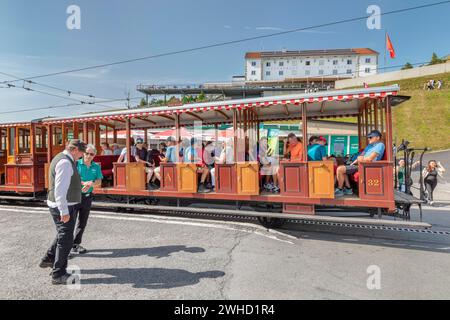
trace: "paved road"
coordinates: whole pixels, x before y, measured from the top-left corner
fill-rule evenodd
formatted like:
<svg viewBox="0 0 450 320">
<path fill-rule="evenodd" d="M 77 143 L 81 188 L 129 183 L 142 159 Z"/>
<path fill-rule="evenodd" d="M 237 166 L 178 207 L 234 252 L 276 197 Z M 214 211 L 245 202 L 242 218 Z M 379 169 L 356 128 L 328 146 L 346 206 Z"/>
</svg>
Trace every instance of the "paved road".
<svg viewBox="0 0 450 320">
<path fill-rule="evenodd" d="M 49 269 L 43 270 L 37 267 L 40 258 L 54 235 L 54 228 L 47 210 L 39 207 L 28 208 L 0 206 L 0 253 L 2 260 L 0 271 L 0 299 L 41 299 L 248 299 L 342 299 L 450 298 L 450 278 L 448 272 L 450 265 L 450 236 L 403 232 L 350 229 L 323 226 L 289 225 L 284 229 L 270 232 L 252 222 L 211 220 L 136 214 L 120 214 L 95 211 L 90 220 L 84 243 L 90 252 L 69 261 L 81 269 L 81 287 L 77 289 L 50 286 Z M 426 220 L 433 220 L 441 230 L 450 230 L 450 210 L 446 208 L 426 209 Z M 381 290 L 367 289 L 368 267 L 372 265 L 379 266 L 381 273 Z"/>
</svg>

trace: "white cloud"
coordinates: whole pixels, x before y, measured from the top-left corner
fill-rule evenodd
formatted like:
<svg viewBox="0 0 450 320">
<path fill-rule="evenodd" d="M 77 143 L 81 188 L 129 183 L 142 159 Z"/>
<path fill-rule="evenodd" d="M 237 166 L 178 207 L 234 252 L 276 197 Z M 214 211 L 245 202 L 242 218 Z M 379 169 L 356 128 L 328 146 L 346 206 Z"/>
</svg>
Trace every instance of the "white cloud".
<svg viewBox="0 0 450 320">
<path fill-rule="evenodd" d="M 285 29 L 277 27 L 267 26 L 262 26 L 260 27 L 255 27 L 256 30 L 263 30 L 280 31 L 285 31 Z"/>
</svg>

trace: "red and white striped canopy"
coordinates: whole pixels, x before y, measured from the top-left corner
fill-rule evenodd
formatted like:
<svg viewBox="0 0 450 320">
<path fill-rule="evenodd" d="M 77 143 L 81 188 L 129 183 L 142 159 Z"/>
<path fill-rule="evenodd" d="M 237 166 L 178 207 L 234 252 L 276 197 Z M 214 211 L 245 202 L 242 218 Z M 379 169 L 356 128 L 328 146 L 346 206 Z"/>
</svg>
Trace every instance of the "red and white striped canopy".
<svg viewBox="0 0 450 320">
<path fill-rule="evenodd" d="M 280 96 L 265 97 L 249 99 L 222 101 L 182 105 L 178 107 L 157 107 L 145 108 L 134 110 L 114 111 L 88 115 L 84 115 L 68 118 L 52 118 L 42 121 L 47 124 L 54 124 L 75 122 L 123 120 L 127 118 L 134 118 L 156 116 L 168 116 L 178 114 L 206 113 L 212 111 L 221 111 L 223 112 L 235 109 L 240 110 L 251 108 L 257 108 L 277 106 L 298 106 L 304 103 L 310 104 L 327 103 L 327 108 L 333 108 L 330 104 L 337 102 L 339 103 L 370 98 L 383 98 L 389 96 L 398 94 L 399 86 L 395 86 L 375 88 L 370 88 L 336 91 L 330 91 L 315 93 Z M 334 116 L 346 116 L 350 114 L 354 114 L 356 109 L 354 104 L 351 111 L 350 108 L 336 109 Z M 281 119 L 283 114 L 279 114 Z"/>
</svg>

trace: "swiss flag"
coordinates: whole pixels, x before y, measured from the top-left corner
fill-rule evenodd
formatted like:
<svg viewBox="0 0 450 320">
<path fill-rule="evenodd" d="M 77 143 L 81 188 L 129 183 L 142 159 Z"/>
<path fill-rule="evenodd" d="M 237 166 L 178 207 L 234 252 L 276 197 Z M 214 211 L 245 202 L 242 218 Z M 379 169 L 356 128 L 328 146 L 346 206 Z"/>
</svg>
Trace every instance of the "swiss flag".
<svg viewBox="0 0 450 320">
<path fill-rule="evenodd" d="M 392 59 L 395 58 L 396 54 L 395 55 L 395 50 L 388 34 L 386 32 L 386 44 L 387 48 L 386 49 L 390 52 L 390 56 Z"/>
</svg>

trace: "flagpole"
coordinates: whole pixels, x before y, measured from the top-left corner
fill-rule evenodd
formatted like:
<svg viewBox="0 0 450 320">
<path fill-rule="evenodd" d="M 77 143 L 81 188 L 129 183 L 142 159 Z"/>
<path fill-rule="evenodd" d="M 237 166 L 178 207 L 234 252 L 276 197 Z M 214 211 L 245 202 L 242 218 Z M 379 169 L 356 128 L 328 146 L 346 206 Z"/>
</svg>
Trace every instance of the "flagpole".
<svg viewBox="0 0 450 320">
<path fill-rule="evenodd" d="M 386 54 L 387 50 L 387 29 L 385 29 L 385 34 L 384 39 L 385 37 L 384 55 L 384 72 L 388 71 L 387 70 L 387 52 Z"/>
</svg>

